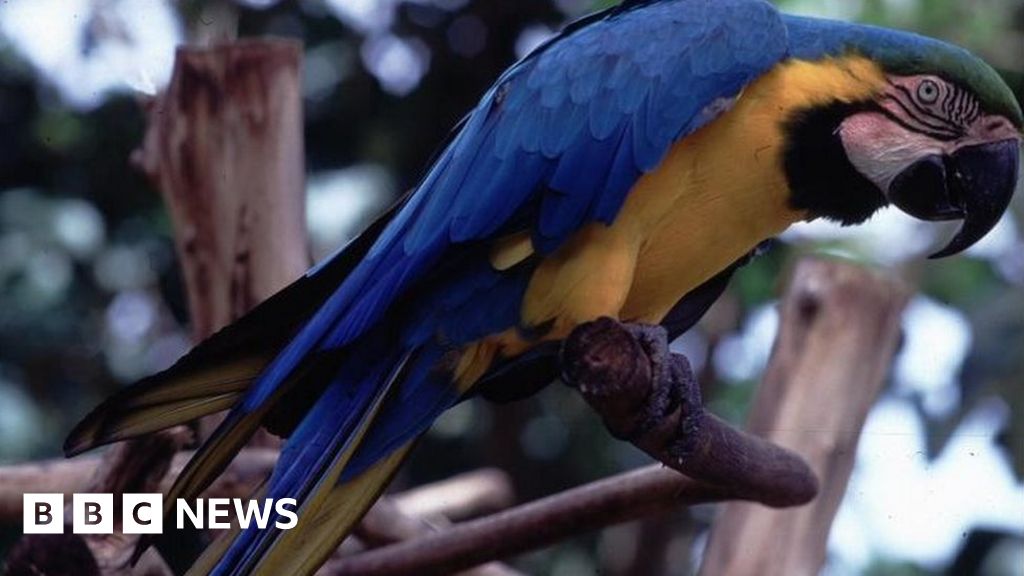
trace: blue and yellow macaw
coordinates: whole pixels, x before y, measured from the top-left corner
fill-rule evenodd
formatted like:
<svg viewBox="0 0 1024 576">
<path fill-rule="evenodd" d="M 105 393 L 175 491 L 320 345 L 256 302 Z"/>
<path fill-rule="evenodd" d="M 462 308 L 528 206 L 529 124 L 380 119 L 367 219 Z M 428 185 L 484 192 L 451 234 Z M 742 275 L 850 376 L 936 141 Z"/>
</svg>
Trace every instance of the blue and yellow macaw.
<svg viewBox="0 0 1024 576">
<path fill-rule="evenodd" d="M 443 411 L 480 389 L 511 396 L 535 389 L 557 377 L 557 344 L 578 324 L 603 316 L 667 326 L 673 336 L 689 328 L 721 292 L 732 272 L 756 246 L 799 221 L 822 217 L 846 225 L 861 223 L 888 203 L 924 220 L 961 219 L 962 227 L 939 257 L 962 251 L 985 235 L 1006 210 L 1017 182 L 1022 114 L 1014 96 L 992 68 L 962 49 L 909 33 L 782 14 L 761 0 L 632 0 L 578 21 L 507 70 L 461 123 L 417 187 L 341 252 L 194 350 L 169 369 L 123 391 L 96 409 L 72 432 L 65 447 L 69 455 L 229 409 L 226 419 L 183 471 L 167 500 L 197 497 L 260 425 L 289 438 L 261 497 L 299 499 L 299 525 L 290 531 L 245 529 L 221 538 L 196 562 L 191 574 L 312 574 L 376 499 L 419 437 Z"/>
</svg>

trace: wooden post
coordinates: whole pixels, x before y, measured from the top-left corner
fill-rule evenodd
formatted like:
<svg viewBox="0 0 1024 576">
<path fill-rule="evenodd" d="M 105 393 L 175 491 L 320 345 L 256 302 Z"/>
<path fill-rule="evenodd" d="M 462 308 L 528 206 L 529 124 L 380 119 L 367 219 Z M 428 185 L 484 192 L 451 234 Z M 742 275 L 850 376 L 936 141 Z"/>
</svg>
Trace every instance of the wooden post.
<svg viewBox="0 0 1024 576">
<path fill-rule="evenodd" d="M 302 48 L 297 42 L 278 40 L 239 41 L 206 49 L 179 48 L 169 89 L 149 106 L 149 126 L 144 142 L 133 158 L 162 194 L 170 212 L 189 299 L 193 335 L 198 341 L 235 319 L 302 274 L 309 264 L 305 218 L 303 127 L 300 73 Z"/>
<path fill-rule="evenodd" d="M 749 419 L 748 430 L 801 455 L 818 475 L 821 490 L 817 500 L 804 507 L 779 510 L 742 502 L 725 503 L 714 525 L 701 572 L 705 576 L 749 575 L 808 576 L 818 574 L 824 560 L 831 523 L 846 490 L 862 425 L 885 380 L 899 338 L 901 313 L 908 299 L 907 289 L 897 282 L 861 268 L 837 262 L 809 260 L 798 265 L 789 291 L 782 304 L 780 331 L 769 366 L 757 394 Z"/>
</svg>

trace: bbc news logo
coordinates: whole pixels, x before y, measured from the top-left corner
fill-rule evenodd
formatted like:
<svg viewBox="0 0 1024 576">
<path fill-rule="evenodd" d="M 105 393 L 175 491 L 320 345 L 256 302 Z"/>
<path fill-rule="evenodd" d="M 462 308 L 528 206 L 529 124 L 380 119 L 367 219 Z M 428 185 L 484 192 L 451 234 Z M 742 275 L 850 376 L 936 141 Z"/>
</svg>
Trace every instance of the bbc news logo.
<svg viewBox="0 0 1024 576">
<path fill-rule="evenodd" d="M 287 530 L 295 527 L 298 520 L 296 499 L 262 500 L 211 498 L 196 500 L 194 505 L 181 498 L 175 501 L 175 527 L 182 530 L 188 525 L 200 529 L 230 529 L 232 516 L 241 528 L 249 528 L 251 524 L 260 529 L 265 529 L 273 523 L 274 528 Z M 116 513 L 113 493 L 79 493 L 72 495 L 72 505 L 70 509 L 72 532 L 78 534 L 113 534 Z M 164 528 L 163 495 L 158 493 L 128 493 L 121 496 L 120 532 L 124 534 L 160 534 Z M 60 534 L 65 532 L 64 495 L 59 493 L 25 493 L 23 497 L 23 533 L 28 534 Z"/>
</svg>

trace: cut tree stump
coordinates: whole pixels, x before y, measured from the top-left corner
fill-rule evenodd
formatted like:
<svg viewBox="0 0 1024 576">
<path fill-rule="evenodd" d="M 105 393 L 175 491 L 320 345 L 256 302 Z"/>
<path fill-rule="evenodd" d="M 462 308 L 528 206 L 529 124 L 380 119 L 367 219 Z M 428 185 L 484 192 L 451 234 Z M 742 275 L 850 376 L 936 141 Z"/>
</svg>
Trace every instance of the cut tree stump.
<svg viewBox="0 0 1024 576">
<path fill-rule="evenodd" d="M 176 246 L 183 270 L 189 301 L 193 336 L 199 341 L 235 319 L 301 275 L 310 266 L 305 219 L 304 151 L 301 82 L 301 44 L 282 40 L 241 41 L 205 49 L 179 48 L 168 90 L 148 105 L 149 126 L 142 146 L 133 156 L 133 163 L 144 171 L 162 194 L 173 221 Z"/>
</svg>

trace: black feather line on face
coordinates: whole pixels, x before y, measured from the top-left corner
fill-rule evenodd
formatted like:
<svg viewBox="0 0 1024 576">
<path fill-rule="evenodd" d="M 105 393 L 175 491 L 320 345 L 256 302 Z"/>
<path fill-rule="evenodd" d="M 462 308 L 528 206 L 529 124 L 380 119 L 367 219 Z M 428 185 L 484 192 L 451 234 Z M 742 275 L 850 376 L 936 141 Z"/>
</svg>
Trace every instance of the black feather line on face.
<svg viewBox="0 0 1024 576">
<path fill-rule="evenodd" d="M 915 97 L 904 86 L 892 85 L 895 89 L 905 95 L 905 100 L 890 94 L 886 97 L 901 107 L 911 120 L 919 124 L 922 128 L 914 130 L 932 135 L 938 133 L 947 133 L 946 140 L 955 139 L 963 135 L 962 129 L 948 118 L 936 114 L 919 103 Z M 954 100 L 954 106 L 958 105 Z"/>
<path fill-rule="evenodd" d="M 960 90 L 955 90 L 956 94 L 951 112 L 949 115 L 950 121 L 954 123 L 959 123 L 961 119 L 961 114 L 964 104 L 965 93 Z"/>
<path fill-rule="evenodd" d="M 889 203 L 883 193 L 850 163 L 839 133 L 840 123 L 852 114 L 867 111 L 883 111 L 876 103 L 835 103 L 798 112 L 783 125 L 786 141 L 783 159 L 784 171 L 790 187 L 790 206 L 795 209 L 806 211 L 812 216 L 821 217 L 847 225 L 860 224 Z"/>
<path fill-rule="evenodd" d="M 947 85 L 944 86 L 945 95 L 942 101 L 942 108 L 948 116 L 950 115 L 952 108 L 952 103 L 956 96 L 956 91 L 952 89 Z"/>
<path fill-rule="evenodd" d="M 913 124 L 889 110 L 885 108 L 879 108 L 879 111 L 895 123 L 910 131 L 924 134 L 936 139 L 944 141 L 952 141 L 958 138 L 959 134 L 955 133 L 935 131 L 922 124 Z M 906 106 L 899 100 L 887 95 L 886 99 L 895 102 L 899 107 L 905 111 L 907 110 Z M 910 120 L 914 120 L 912 116 Z"/>
</svg>

